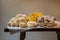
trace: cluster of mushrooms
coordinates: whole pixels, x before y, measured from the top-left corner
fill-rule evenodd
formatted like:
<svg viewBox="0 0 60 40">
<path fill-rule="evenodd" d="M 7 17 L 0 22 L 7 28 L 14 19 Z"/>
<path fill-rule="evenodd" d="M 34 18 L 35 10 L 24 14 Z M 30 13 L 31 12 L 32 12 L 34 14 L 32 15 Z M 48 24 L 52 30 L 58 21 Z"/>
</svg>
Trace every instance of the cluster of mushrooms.
<svg viewBox="0 0 60 40">
<path fill-rule="evenodd" d="M 54 27 L 58 24 L 54 21 L 56 21 L 56 18 L 54 17 L 46 16 L 42 16 L 44 17 L 39 17 L 38 20 L 38 25 L 42 27 Z"/>
<path fill-rule="evenodd" d="M 32 14 L 28 16 L 24 14 L 17 14 L 16 16 L 9 20 L 8 25 L 10 27 L 14 27 L 27 28 L 31 28 L 39 26 L 42 27 L 53 27 L 57 25 L 57 23 L 55 23 L 56 19 L 55 17 L 46 16 L 42 16 L 41 13 L 32 13 Z"/>
</svg>

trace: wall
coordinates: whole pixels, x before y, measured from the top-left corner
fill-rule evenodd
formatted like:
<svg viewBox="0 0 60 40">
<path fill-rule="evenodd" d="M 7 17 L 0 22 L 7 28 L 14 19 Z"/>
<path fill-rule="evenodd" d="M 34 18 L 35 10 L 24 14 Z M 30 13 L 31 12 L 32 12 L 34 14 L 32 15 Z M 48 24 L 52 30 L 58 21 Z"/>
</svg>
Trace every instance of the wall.
<svg viewBox="0 0 60 40">
<path fill-rule="evenodd" d="M 54 16 L 58 19 L 56 20 L 60 20 L 59 16 L 60 18 L 59 12 L 60 14 L 60 1 L 58 0 L 1 0 L 2 9 L 1 18 L 1 26 L 3 27 L 1 32 L 2 36 L 1 35 L 2 39 L 0 39 L 1 40 L 19 40 L 19 33 L 13 34 L 15 35 L 10 35 L 9 33 L 5 33 L 3 29 L 6 28 L 7 22 L 8 22 L 10 18 L 14 17 L 16 14 L 21 13 L 27 14 L 27 15 L 31 12 L 37 12 L 35 11 L 41 12 L 46 15 L 46 14 L 49 15 Z M 57 40 L 57 37 L 55 32 L 37 32 L 39 33 L 35 32 L 27 32 L 27 35 L 26 40 Z"/>
<path fill-rule="evenodd" d="M 0 3 L 0 11 L 1 9 L 1 1 Z M 0 12 L 0 17 L 1 15 L 1 10 Z M 1 21 L 1 16 L 0 18 L 0 23 Z M 0 24 L 1 26 L 1 22 Z"/>
</svg>

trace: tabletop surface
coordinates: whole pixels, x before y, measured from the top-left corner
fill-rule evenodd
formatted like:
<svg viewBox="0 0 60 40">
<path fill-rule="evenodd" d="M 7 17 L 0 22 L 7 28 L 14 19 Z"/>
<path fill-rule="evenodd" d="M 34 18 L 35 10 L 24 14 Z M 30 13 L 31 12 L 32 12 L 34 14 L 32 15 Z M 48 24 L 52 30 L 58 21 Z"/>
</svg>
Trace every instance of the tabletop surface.
<svg viewBox="0 0 60 40">
<path fill-rule="evenodd" d="M 28 32 L 31 31 L 60 31 L 60 28 L 32 28 L 34 29 L 24 30 Z M 4 29 L 5 32 L 9 32 L 9 29 L 7 28 Z M 21 31 L 20 29 L 19 31 Z M 23 30 L 23 29 L 22 28 L 22 30 Z M 13 31 L 14 31 L 14 30 L 13 29 Z"/>
</svg>

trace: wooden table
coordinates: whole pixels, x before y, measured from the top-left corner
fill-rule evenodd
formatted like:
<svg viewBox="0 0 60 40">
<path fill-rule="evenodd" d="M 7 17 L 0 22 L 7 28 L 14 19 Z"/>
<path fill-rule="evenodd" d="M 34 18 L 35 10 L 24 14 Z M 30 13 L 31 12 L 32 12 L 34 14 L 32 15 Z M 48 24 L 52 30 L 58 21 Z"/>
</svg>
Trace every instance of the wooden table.
<svg viewBox="0 0 60 40">
<path fill-rule="evenodd" d="M 30 29 L 25 31 L 21 31 L 20 29 L 20 40 L 24 40 L 26 36 L 26 32 L 37 32 L 42 31 L 46 31 L 50 32 L 51 31 L 55 31 L 57 34 L 57 40 L 60 40 L 60 28 L 36 28 L 34 29 Z M 6 28 L 5 27 L 4 32 L 10 32 L 8 28 Z"/>
</svg>

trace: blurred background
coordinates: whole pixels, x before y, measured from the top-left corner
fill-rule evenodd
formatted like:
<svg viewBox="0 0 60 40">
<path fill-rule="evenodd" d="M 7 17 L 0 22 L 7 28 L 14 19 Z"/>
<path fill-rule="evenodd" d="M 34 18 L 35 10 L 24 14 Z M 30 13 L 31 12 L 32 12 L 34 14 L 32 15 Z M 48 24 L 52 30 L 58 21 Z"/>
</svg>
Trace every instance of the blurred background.
<svg viewBox="0 0 60 40">
<path fill-rule="evenodd" d="M 28 15 L 29 14 L 32 12 L 41 12 L 45 15 L 55 16 L 59 22 L 60 20 L 60 0 L 1 0 L 0 3 L 1 4 L 0 9 L 1 9 L 0 16 L 0 27 L 3 27 L 1 28 L 0 29 L 0 40 L 19 40 L 20 36 L 19 38 L 19 33 L 13 34 L 15 35 L 10 35 L 9 33 L 5 33 L 4 30 L 4 28 L 8 27 L 7 26 L 7 22 L 8 22 L 10 18 L 14 17 L 16 14 L 23 13 Z M 25 40 L 57 40 L 57 36 L 55 32 L 27 32 L 27 35 Z"/>
</svg>

